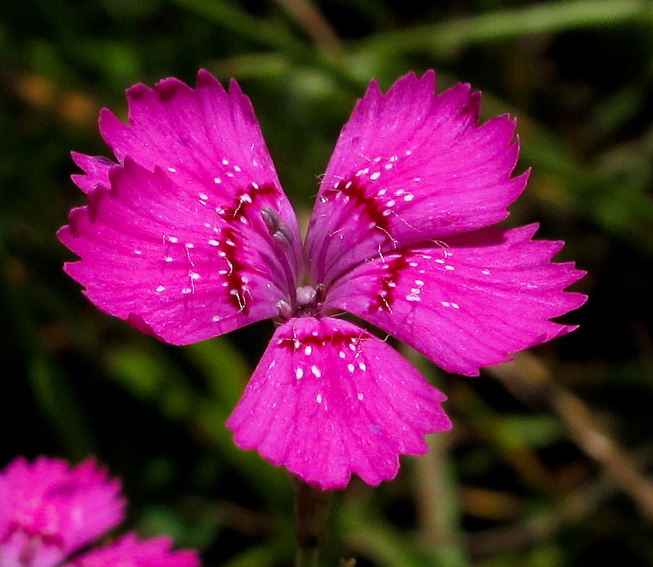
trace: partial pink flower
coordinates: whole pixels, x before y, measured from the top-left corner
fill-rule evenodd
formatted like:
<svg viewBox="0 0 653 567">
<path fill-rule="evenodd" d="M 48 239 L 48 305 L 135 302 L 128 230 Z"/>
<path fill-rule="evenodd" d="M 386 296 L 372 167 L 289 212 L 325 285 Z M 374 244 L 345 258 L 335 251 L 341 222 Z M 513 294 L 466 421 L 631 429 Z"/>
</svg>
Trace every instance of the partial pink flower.
<svg viewBox="0 0 653 567">
<path fill-rule="evenodd" d="M 40 457 L 31 463 L 20 457 L 10 463 L 0 474 L 0 566 L 5 567 L 48 567 L 72 565 L 100 565 L 98 558 L 108 558 L 102 565 L 121 565 L 139 567 L 147 567 L 156 563 L 171 567 L 197 567 L 199 563 L 196 553 L 189 551 L 172 552 L 169 538 L 156 538 L 150 541 L 138 542 L 135 535 L 130 534 L 114 544 L 78 554 L 79 550 L 90 544 L 123 521 L 126 502 L 120 493 L 121 485 L 118 479 L 109 479 L 106 470 L 98 467 L 93 458 L 73 467 L 63 460 Z"/>
<path fill-rule="evenodd" d="M 505 115 L 479 125 L 480 94 L 461 84 L 437 96 L 434 72 L 406 75 L 384 95 L 374 80 L 343 129 L 322 181 L 303 245 L 294 211 L 282 189 L 249 100 L 233 81 L 228 92 L 206 71 L 199 72 L 195 90 L 175 79 L 164 79 L 152 89 L 140 84 L 128 89 L 129 121 L 125 125 L 106 109 L 100 116 L 100 130 L 118 162 L 73 153 L 74 160 L 85 172 L 72 177 L 89 198 L 86 206 L 73 210 L 58 236 L 81 260 L 66 264 L 66 271 L 86 288 L 84 293 L 101 309 L 166 342 L 182 345 L 213 337 L 263 319 L 274 318 L 279 325 L 242 398 L 227 422 L 239 447 L 258 450 L 264 458 L 322 489 L 345 487 L 353 472 L 373 486 L 396 475 L 401 454 L 419 455 L 428 450 L 423 436 L 452 427 L 440 404 L 446 399 L 390 346 L 360 326 L 337 317 L 346 312 L 407 343 L 448 371 L 477 376 L 481 367 L 510 360 L 512 354 L 575 329 L 551 320 L 583 304 L 586 297 L 564 289 L 584 275 L 571 264 L 551 262 L 563 243 L 532 240 L 536 225 L 507 230 L 492 226 L 508 217 L 508 207 L 526 187 L 528 173 L 512 176 L 519 153 L 514 121 Z"/>
<path fill-rule="evenodd" d="M 113 544 L 92 550 L 73 559 L 66 566 L 71 567 L 107 567 L 111 566 L 128 567 L 199 567 L 198 555 L 193 551 L 187 550 L 171 551 L 172 539 L 165 536 L 160 536 L 144 541 L 139 541 L 135 533 L 129 533 Z"/>
</svg>

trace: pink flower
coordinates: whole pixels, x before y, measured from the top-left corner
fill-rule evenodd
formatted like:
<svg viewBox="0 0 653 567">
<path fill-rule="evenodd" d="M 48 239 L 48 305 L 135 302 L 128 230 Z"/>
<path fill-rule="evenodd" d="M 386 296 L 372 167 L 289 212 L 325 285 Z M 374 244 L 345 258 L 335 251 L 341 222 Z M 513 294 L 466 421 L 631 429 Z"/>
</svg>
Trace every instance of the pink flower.
<svg viewBox="0 0 653 567">
<path fill-rule="evenodd" d="M 126 502 L 120 494 L 120 481 L 108 478 L 106 470 L 97 467 L 94 459 L 90 459 L 72 468 L 63 460 L 39 457 L 32 464 L 21 458 L 14 459 L 0 474 L 0 566 L 5 567 L 95 567 L 115 565 L 126 567 L 199 567 L 199 561 L 195 551 L 170 551 L 171 541 L 168 537 L 159 537 L 146 541 L 138 541 L 134 533 L 128 534 L 118 541 L 105 547 L 79 553 L 80 549 L 97 539 L 122 521 Z"/>
<path fill-rule="evenodd" d="M 182 345 L 213 337 L 262 319 L 276 318 L 279 325 L 242 398 L 227 422 L 239 447 L 258 450 L 263 457 L 322 489 L 344 487 L 354 472 L 373 486 L 396 475 L 399 455 L 425 453 L 424 435 L 452 427 L 440 405 L 446 397 L 435 389 L 389 345 L 357 325 L 336 317 L 345 311 L 404 341 L 448 371 L 477 376 L 479 367 L 510 360 L 510 354 L 569 332 L 575 328 L 550 321 L 582 304 L 586 297 L 563 290 L 584 275 L 571 264 L 551 263 L 562 242 L 531 241 L 536 225 L 509 230 L 491 226 L 508 217 L 507 208 L 525 188 L 528 173 L 511 178 L 519 154 L 514 138 L 515 121 L 504 115 L 478 126 L 480 95 L 462 83 L 436 96 L 434 74 L 404 76 L 384 95 L 374 80 L 342 132 L 321 184 L 303 246 L 295 214 L 280 184 L 249 100 L 233 81 L 228 92 L 206 71 L 199 72 L 195 90 L 173 78 L 163 80 L 152 89 L 140 84 L 128 89 L 129 123 L 125 125 L 106 109 L 100 115 L 100 131 L 119 162 L 73 153 L 74 161 L 86 172 L 72 178 L 88 196 L 88 205 L 74 210 L 57 236 L 82 260 L 66 264 L 66 271 L 86 288 L 85 295 L 101 309 L 166 342 Z"/>
</svg>

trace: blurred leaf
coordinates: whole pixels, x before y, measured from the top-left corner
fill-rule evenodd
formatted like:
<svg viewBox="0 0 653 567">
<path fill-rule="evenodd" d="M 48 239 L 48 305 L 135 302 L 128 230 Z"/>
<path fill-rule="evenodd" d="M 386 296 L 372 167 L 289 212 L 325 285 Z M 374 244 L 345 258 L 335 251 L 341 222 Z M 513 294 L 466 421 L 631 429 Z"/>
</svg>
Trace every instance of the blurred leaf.
<svg viewBox="0 0 653 567">
<path fill-rule="evenodd" d="M 578 28 L 617 25 L 624 22 L 653 24 L 653 5 L 647 0 L 573 0 L 571 1 L 548 2 L 516 8 L 493 11 L 466 18 L 461 18 L 428 26 L 413 26 L 408 30 L 378 35 L 362 45 L 361 49 L 372 52 L 396 55 L 397 51 L 430 51 L 436 54 L 450 53 L 454 50 L 476 43 L 503 40 L 535 33 L 553 33 Z"/>
<path fill-rule="evenodd" d="M 76 460 L 80 460 L 94 453 L 95 443 L 74 390 L 55 360 L 44 355 L 33 355 L 29 371 L 29 375 L 35 398 L 41 409 L 57 432 L 59 438 L 66 448 L 68 454 Z"/>
<path fill-rule="evenodd" d="M 111 376 L 137 397 L 153 405 L 167 418 L 183 425 L 202 443 L 213 449 L 219 449 L 233 466 L 260 488 L 260 494 L 276 507 L 289 500 L 289 483 L 282 471 L 262 461 L 257 453 L 243 451 L 233 444 L 231 433 L 224 424 L 233 407 L 228 400 L 219 397 L 213 398 L 201 393 L 190 382 L 181 368 L 160 349 L 151 349 L 140 347 L 122 346 L 111 352 L 107 361 Z M 228 385 L 235 382 L 234 377 L 224 376 L 223 380 L 211 380 L 211 385 L 232 396 L 236 392 Z M 197 356 L 208 347 L 194 345 L 191 350 Z M 205 357 L 200 359 L 205 365 L 209 359 Z M 236 361 L 234 368 L 239 367 Z M 226 347 L 223 352 L 228 353 Z"/>
<path fill-rule="evenodd" d="M 504 446 L 508 448 L 528 447 L 537 448 L 549 446 L 558 441 L 564 436 L 564 428 L 561 423 L 552 417 L 544 416 L 502 416 L 498 421 L 496 431 L 497 440 Z"/>
</svg>

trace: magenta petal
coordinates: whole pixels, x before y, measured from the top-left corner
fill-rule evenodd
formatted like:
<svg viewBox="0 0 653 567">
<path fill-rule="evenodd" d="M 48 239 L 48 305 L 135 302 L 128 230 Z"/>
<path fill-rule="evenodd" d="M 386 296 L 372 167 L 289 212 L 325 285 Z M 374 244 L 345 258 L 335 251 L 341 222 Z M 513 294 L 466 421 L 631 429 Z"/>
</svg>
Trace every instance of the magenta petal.
<svg viewBox="0 0 653 567">
<path fill-rule="evenodd" d="M 199 567 L 200 563 L 199 558 L 196 552 L 188 550 L 171 551 L 172 542 L 170 538 L 162 536 L 139 542 L 134 532 L 126 535 L 119 540 L 112 544 L 86 553 L 68 563 L 63 567 L 184 567 Z"/>
<path fill-rule="evenodd" d="M 109 169 L 115 164 L 106 158 L 98 156 L 90 156 L 75 152 L 72 152 L 73 161 L 84 170 L 84 174 L 73 174 L 72 178 L 76 185 L 86 193 L 100 185 L 108 187 L 109 183 Z"/>
<path fill-rule="evenodd" d="M 372 82 L 364 98 L 358 102 L 339 139 L 320 187 L 307 238 L 307 245 L 315 281 L 327 283 L 351 266 L 376 254 L 380 250 L 387 251 L 492 225 L 508 217 L 507 208 L 525 188 L 527 175 L 511 178 L 518 157 L 518 146 L 514 139 L 515 121 L 506 116 L 499 117 L 479 126 L 480 93 L 472 93 L 469 85 L 459 84 L 439 96 L 435 92 L 435 74 L 430 72 L 419 79 L 412 73 L 398 80 L 386 94 L 382 94 L 376 82 Z"/>
<path fill-rule="evenodd" d="M 203 185 L 205 191 L 235 197 L 238 191 L 252 183 L 271 184 L 283 203 L 283 210 L 279 211 L 283 217 L 293 217 L 292 208 L 281 190 L 275 170 L 250 101 L 242 92 L 235 81 L 231 81 L 229 93 L 208 71 L 199 70 L 195 89 L 174 78 L 164 79 L 151 88 L 139 83 L 127 90 L 129 123 L 124 124 L 105 108 L 100 114 L 100 129 L 105 140 L 121 163 L 128 157 L 152 171 L 158 166 L 176 178 L 180 186 L 201 190 L 197 185 Z"/>
<path fill-rule="evenodd" d="M 12 461 L 0 475 L 0 565 L 21 565 L 20 557 L 31 552 L 31 566 L 36 567 L 49 567 L 56 564 L 71 553 L 100 536 L 118 524 L 124 516 L 125 501 L 120 495 L 120 481 L 108 479 L 106 469 L 98 468 L 93 458 L 70 469 L 65 461 L 40 457 L 31 464 L 21 457 Z"/>
<path fill-rule="evenodd" d="M 228 94 L 208 72 L 199 71 L 196 90 L 173 78 L 159 82 L 152 90 L 140 84 L 129 89 L 129 124 L 123 124 L 105 109 L 101 117 L 101 132 L 121 163 L 113 166 L 102 158 L 73 154 L 74 160 L 86 173 L 73 179 L 88 196 L 88 206 L 71 211 L 69 223 L 58 232 L 60 240 L 81 257 L 81 261 L 67 264 L 65 271 L 85 287 L 87 296 L 100 308 L 169 343 L 186 344 L 218 335 L 252 322 L 278 315 L 277 303 L 294 301 L 295 280 L 302 263 L 301 241 L 295 213 L 282 190 L 249 101 L 234 82 Z"/>
<path fill-rule="evenodd" d="M 208 71 L 199 70 L 195 89 L 174 78 L 164 79 L 151 88 L 139 83 L 127 90 L 129 122 L 124 124 L 105 108 L 100 115 L 100 129 L 105 140 L 122 164 L 128 158 L 151 171 L 159 167 L 175 180 L 180 192 L 188 192 L 192 198 L 206 201 L 205 206 L 211 209 L 219 208 L 237 210 L 248 205 L 247 194 L 252 186 L 266 187 L 267 197 L 265 204 L 275 209 L 294 233 L 298 237 L 299 232 L 294 211 L 282 190 L 250 101 L 242 92 L 235 81 L 231 81 L 229 93 Z M 292 248 L 296 257 L 301 257 L 301 240 L 297 237 Z"/>
<path fill-rule="evenodd" d="M 580 293 L 564 292 L 565 288 L 582 277 L 585 273 L 575 269 L 573 263 L 552 263 L 550 258 L 563 247 L 561 242 L 531 241 L 536 224 L 506 231 L 498 228 L 486 229 L 458 237 L 452 237 L 432 248 L 410 249 L 380 257 L 357 267 L 330 291 L 325 309 L 343 309 L 364 319 L 419 350 L 447 371 L 476 376 L 480 367 L 510 360 L 511 354 L 572 331 L 575 327 L 549 321 L 582 305 L 587 298 Z"/>
<path fill-rule="evenodd" d="M 243 395 L 226 425 L 234 432 L 234 440 L 242 449 L 257 449 L 262 456 L 277 466 L 282 465 L 305 481 L 323 489 L 343 488 L 353 472 L 372 486 L 394 477 L 398 472 L 400 454 L 418 455 L 427 451 L 424 434 L 451 429 L 451 423 L 440 406 L 446 397 L 433 387 L 391 347 L 352 323 L 338 319 L 305 317 L 290 320 L 278 328 Z"/>
<path fill-rule="evenodd" d="M 86 288 L 85 293 L 93 303 L 106 312 L 131 322 L 137 327 L 174 344 L 185 344 L 219 335 L 252 322 L 277 315 L 276 303 L 294 296 L 294 262 L 285 249 L 278 244 L 261 215 L 262 205 L 272 202 L 264 186 L 249 186 L 246 199 L 237 210 L 228 210 L 205 195 L 195 196 L 181 189 L 174 179 L 158 168 L 153 173 L 128 159 L 123 167 L 114 165 L 109 175 L 110 188 L 100 185 L 88 192 L 88 206 L 71 211 L 69 223 L 57 235 L 63 243 L 81 257 L 81 261 L 66 264 L 66 272 Z"/>
</svg>

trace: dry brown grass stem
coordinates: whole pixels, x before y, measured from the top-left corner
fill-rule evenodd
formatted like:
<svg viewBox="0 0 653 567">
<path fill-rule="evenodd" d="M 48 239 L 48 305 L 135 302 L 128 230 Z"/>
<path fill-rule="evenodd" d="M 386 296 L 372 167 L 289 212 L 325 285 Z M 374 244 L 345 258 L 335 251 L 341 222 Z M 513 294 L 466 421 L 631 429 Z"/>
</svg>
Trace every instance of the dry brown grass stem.
<svg viewBox="0 0 653 567">
<path fill-rule="evenodd" d="M 598 417 L 581 399 L 555 381 L 552 373 L 546 365 L 529 353 L 521 353 L 511 362 L 491 368 L 489 372 L 501 380 L 514 395 L 527 402 L 545 403 L 555 412 L 566 426 L 570 437 L 581 450 L 597 462 L 616 485 L 636 503 L 641 512 L 649 521 L 653 521 L 653 482 L 644 475 L 636 463 L 610 434 L 603 430 Z"/>
</svg>

